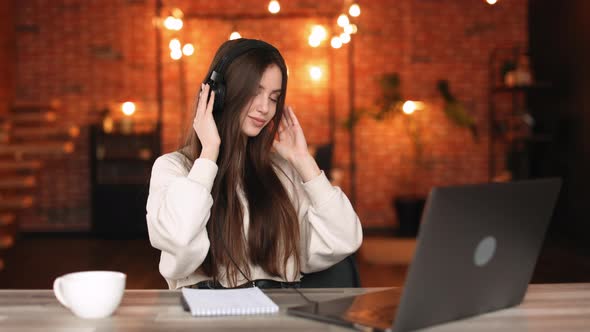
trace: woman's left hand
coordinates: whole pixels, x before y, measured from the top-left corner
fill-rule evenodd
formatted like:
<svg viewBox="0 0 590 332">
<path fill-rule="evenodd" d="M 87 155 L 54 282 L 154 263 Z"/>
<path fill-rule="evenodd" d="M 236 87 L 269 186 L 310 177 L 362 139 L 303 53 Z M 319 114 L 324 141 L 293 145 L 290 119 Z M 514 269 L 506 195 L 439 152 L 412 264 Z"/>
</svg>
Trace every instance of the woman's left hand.
<svg viewBox="0 0 590 332">
<path fill-rule="evenodd" d="M 291 106 L 287 106 L 284 110 L 279 126 L 278 134 L 273 143 L 273 147 L 281 156 L 292 164 L 305 182 L 309 181 L 315 176 L 321 173 L 317 164 L 309 152 L 306 140 L 303 131 Z"/>
<path fill-rule="evenodd" d="M 302 129 L 295 115 L 291 106 L 286 106 L 284 110 L 282 118 L 279 125 L 278 134 L 273 143 L 273 146 L 282 157 L 288 161 L 292 162 L 304 156 L 309 153 L 306 140 Z"/>
</svg>

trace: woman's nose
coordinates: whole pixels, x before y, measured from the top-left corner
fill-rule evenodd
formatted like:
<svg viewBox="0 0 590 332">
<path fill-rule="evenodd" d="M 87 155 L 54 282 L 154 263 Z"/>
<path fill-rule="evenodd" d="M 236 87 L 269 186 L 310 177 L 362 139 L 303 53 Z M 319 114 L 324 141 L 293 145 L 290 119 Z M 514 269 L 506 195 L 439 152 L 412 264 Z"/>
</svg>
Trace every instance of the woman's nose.
<svg viewBox="0 0 590 332">
<path fill-rule="evenodd" d="M 270 102 L 269 98 L 265 98 L 262 94 L 258 96 L 257 105 L 257 110 L 258 110 L 262 113 L 266 113 L 269 111 L 270 107 Z"/>
</svg>

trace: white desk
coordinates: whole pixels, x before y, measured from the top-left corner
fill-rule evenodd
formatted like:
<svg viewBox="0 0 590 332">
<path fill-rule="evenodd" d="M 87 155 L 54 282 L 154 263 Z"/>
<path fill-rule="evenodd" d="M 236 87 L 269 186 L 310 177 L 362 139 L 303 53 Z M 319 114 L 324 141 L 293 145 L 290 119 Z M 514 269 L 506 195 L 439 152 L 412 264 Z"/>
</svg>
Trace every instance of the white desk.
<svg viewBox="0 0 590 332">
<path fill-rule="evenodd" d="M 281 307 L 280 314 L 265 316 L 241 316 L 196 318 L 183 311 L 179 303 L 179 292 L 163 290 L 130 290 L 126 291 L 122 304 L 112 317 L 96 320 L 84 320 L 76 317 L 58 303 L 51 290 L 0 290 L 0 332 L 27 331 L 122 331 L 219 331 L 236 329 L 255 331 L 336 331 L 347 330 L 340 327 L 286 315 L 285 308 L 305 303 L 302 298 L 291 290 L 271 290 L 267 293 Z M 532 285 L 522 305 L 469 319 L 436 326 L 426 331 L 590 331 L 590 284 L 556 284 L 552 285 Z M 327 300 L 379 289 L 308 289 L 303 292 L 313 300 Z"/>
</svg>

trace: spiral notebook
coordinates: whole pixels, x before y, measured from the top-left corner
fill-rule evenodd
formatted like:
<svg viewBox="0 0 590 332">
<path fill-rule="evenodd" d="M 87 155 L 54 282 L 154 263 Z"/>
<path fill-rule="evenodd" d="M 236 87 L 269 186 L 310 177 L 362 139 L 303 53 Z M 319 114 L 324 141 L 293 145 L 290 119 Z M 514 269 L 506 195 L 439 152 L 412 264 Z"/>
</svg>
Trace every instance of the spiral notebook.
<svg viewBox="0 0 590 332">
<path fill-rule="evenodd" d="M 206 289 L 198 289 L 182 288 L 182 304 L 186 311 L 190 311 L 193 316 L 211 316 L 234 315 L 270 314 L 279 312 L 279 307 L 265 294 L 257 287 L 251 288 L 229 289 L 216 289 L 212 290 Z"/>
</svg>

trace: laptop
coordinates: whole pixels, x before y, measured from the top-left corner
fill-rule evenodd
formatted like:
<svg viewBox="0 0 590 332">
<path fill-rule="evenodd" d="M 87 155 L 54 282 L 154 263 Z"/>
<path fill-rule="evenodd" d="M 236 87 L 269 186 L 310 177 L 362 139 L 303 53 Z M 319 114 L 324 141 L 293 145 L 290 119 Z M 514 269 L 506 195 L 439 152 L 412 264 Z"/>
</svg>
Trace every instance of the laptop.
<svg viewBox="0 0 590 332">
<path fill-rule="evenodd" d="M 392 289 L 323 302 L 315 302 L 287 309 L 289 314 L 351 327 L 388 331 L 409 331 L 517 305 L 521 302 L 527 290 L 561 185 L 561 179 L 552 178 L 512 182 L 435 188 L 431 190 L 424 209 L 413 262 L 410 266 L 403 289 Z"/>
</svg>

